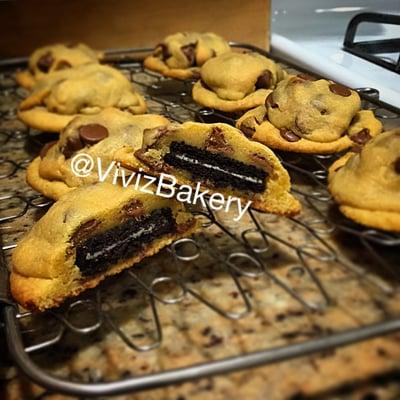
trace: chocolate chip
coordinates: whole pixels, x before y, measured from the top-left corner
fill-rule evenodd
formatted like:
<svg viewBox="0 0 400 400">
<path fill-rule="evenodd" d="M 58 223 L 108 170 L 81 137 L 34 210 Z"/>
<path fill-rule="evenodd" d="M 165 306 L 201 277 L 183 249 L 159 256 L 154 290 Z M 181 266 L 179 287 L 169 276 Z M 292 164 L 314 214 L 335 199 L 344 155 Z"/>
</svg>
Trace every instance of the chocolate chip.
<svg viewBox="0 0 400 400">
<path fill-rule="evenodd" d="M 360 120 L 360 117 L 358 113 L 352 118 L 352 119 L 350 123 L 350 125 L 354 125 L 356 123 Z"/>
<path fill-rule="evenodd" d="M 353 146 L 350 148 L 350 152 L 351 151 L 355 153 L 361 153 L 362 147 L 361 145 L 357 145 L 357 144 Z M 339 168 L 337 170 L 341 168 L 339 166 Z"/>
<path fill-rule="evenodd" d="M 256 89 L 260 89 L 263 88 L 267 89 L 271 87 L 272 83 L 272 74 L 269 70 L 265 70 L 257 79 L 256 83 L 255 84 Z"/>
<path fill-rule="evenodd" d="M 189 66 L 194 66 L 196 62 L 195 57 L 195 51 L 197 44 L 198 43 L 192 43 L 181 47 L 181 50 L 185 55 L 188 60 Z"/>
<path fill-rule="evenodd" d="M 395 160 L 394 165 L 394 169 L 396 173 L 400 175 L 400 157 L 399 157 Z"/>
<path fill-rule="evenodd" d="M 205 148 L 208 150 L 215 150 L 224 152 L 228 152 L 228 153 L 233 151 L 232 147 L 227 143 L 223 133 L 221 129 L 217 127 L 214 127 L 211 132 L 205 143 Z"/>
<path fill-rule="evenodd" d="M 62 70 L 71 68 L 72 66 L 69 62 L 65 60 L 60 60 L 62 61 L 58 62 L 55 69 L 58 70 Z"/>
<path fill-rule="evenodd" d="M 291 84 L 302 84 L 304 83 L 304 79 L 301 78 L 297 76 L 295 76 L 291 78 L 290 83 Z"/>
<path fill-rule="evenodd" d="M 160 160 L 157 160 L 150 156 L 148 156 L 146 150 L 142 149 L 139 149 L 134 152 L 134 156 L 144 163 L 145 164 L 149 166 L 156 171 L 165 171 L 168 166 L 164 165 L 166 164 Z"/>
<path fill-rule="evenodd" d="M 268 174 L 268 175 L 272 175 L 274 171 L 273 172 L 273 168 L 269 161 L 263 156 L 257 153 L 253 153 L 252 155 L 251 153 L 251 159 L 253 160 L 263 168 Z"/>
<path fill-rule="evenodd" d="M 300 115 L 297 115 L 294 121 L 294 124 L 298 132 L 302 133 L 302 134 L 306 135 L 310 133 L 307 129 L 307 127 L 304 121 L 304 120 L 301 119 Z"/>
<path fill-rule="evenodd" d="M 80 137 L 70 137 L 67 141 L 65 146 L 61 149 L 62 154 L 66 157 L 64 158 L 69 158 L 77 151 L 83 148 L 85 146 L 84 145 L 81 140 Z"/>
<path fill-rule="evenodd" d="M 300 79 L 311 81 L 315 81 L 316 79 L 316 78 L 306 73 L 301 73 L 296 75 L 298 76 L 296 77 L 302 78 Z"/>
<path fill-rule="evenodd" d="M 283 129 L 281 129 L 280 132 L 281 137 L 287 141 L 290 142 L 295 142 L 300 140 L 301 138 L 293 132 L 289 130 Z"/>
<path fill-rule="evenodd" d="M 240 127 L 241 131 L 245 134 L 246 137 L 251 138 L 252 138 L 256 130 L 255 123 L 256 125 L 256 119 L 253 117 L 248 117 L 241 123 Z"/>
<path fill-rule="evenodd" d="M 162 43 L 156 46 L 155 56 L 156 55 L 161 55 L 162 60 L 165 61 L 169 58 L 171 57 L 171 55 L 166 44 Z"/>
<path fill-rule="evenodd" d="M 52 53 L 49 51 L 40 57 L 37 63 L 39 70 L 45 73 L 47 73 L 49 70 L 51 66 L 54 61 L 53 56 L 52 58 Z"/>
<path fill-rule="evenodd" d="M 351 94 L 351 90 L 348 88 L 342 85 L 335 83 L 333 83 L 329 85 L 329 88 L 332 93 L 345 97 L 349 97 Z"/>
<path fill-rule="evenodd" d="M 213 90 L 204 82 L 205 81 L 201 79 L 200 82 L 200 83 L 203 87 L 204 88 L 211 91 Z"/>
<path fill-rule="evenodd" d="M 273 100 L 273 92 L 271 92 L 267 97 L 265 101 L 265 106 L 268 108 L 269 105 L 271 108 L 278 108 L 278 106 Z"/>
<path fill-rule="evenodd" d="M 78 43 L 76 42 L 71 42 L 69 43 L 68 44 L 67 42 L 66 47 L 71 49 L 77 47 L 78 45 Z"/>
<path fill-rule="evenodd" d="M 199 71 L 192 71 L 192 78 L 193 80 L 197 80 L 200 79 L 201 76 Z"/>
<path fill-rule="evenodd" d="M 316 98 L 310 101 L 310 104 L 314 107 L 319 111 L 321 115 L 325 115 L 329 113 L 327 108 L 325 107 L 327 106 L 325 102 L 321 101 L 321 100 Z"/>
<path fill-rule="evenodd" d="M 365 128 L 355 134 L 350 136 L 350 139 L 354 142 L 360 145 L 362 145 L 364 144 L 371 139 L 371 136 L 368 128 Z"/>
<path fill-rule="evenodd" d="M 50 148 L 56 144 L 58 142 L 56 141 L 52 141 L 45 144 L 40 151 L 40 158 L 43 159 L 46 155 Z"/>
<path fill-rule="evenodd" d="M 84 143 L 89 145 L 93 145 L 108 137 L 109 134 L 107 128 L 99 124 L 87 124 L 89 125 L 84 125 L 80 127 L 79 128 L 79 135 L 81 139 Z"/>
<path fill-rule="evenodd" d="M 241 131 L 245 134 L 246 137 L 251 138 L 252 138 L 255 132 L 255 128 L 251 126 L 245 125 L 243 122 L 240 127 Z"/>
<path fill-rule="evenodd" d="M 150 128 L 144 129 L 143 136 L 143 138 L 142 149 L 146 150 L 150 147 L 156 146 L 159 141 L 162 137 L 166 135 L 170 132 L 168 128 L 164 126 L 157 128 Z"/>
<path fill-rule="evenodd" d="M 75 232 L 71 238 L 71 240 L 75 245 L 78 244 L 88 237 L 101 223 L 100 221 L 93 219 L 86 222 L 79 227 Z"/>
<path fill-rule="evenodd" d="M 134 199 L 124 206 L 122 209 L 125 214 L 130 217 L 138 217 L 144 213 L 143 203 L 140 200 Z"/>
</svg>

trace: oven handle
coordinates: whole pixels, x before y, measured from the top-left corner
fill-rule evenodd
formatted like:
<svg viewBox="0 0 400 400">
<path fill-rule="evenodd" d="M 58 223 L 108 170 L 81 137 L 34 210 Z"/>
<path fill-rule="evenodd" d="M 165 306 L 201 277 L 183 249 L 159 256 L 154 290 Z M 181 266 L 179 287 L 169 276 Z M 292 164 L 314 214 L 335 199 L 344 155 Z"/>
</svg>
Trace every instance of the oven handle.
<svg viewBox="0 0 400 400">
<path fill-rule="evenodd" d="M 347 27 L 343 44 L 344 47 L 351 48 L 358 47 L 362 42 L 354 42 L 354 41 L 358 27 L 361 23 L 366 22 L 378 23 L 396 25 L 400 25 L 400 15 L 387 14 L 377 13 L 361 13 L 354 16 L 350 21 Z M 393 40 L 397 41 L 398 39 L 390 39 L 386 40 L 381 40 L 368 42 L 368 43 L 377 45 L 384 46 L 390 41 L 392 48 L 393 44 Z"/>
<path fill-rule="evenodd" d="M 385 53 L 397 53 L 400 46 L 400 38 L 395 38 L 376 40 L 361 41 L 355 42 L 355 38 L 358 27 L 362 22 L 378 23 L 396 25 L 400 25 L 400 15 L 385 14 L 379 13 L 360 13 L 353 17 L 350 21 L 347 27 L 343 44 L 343 48 L 344 50 L 364 59 L 397 73 L 400 73 L 400 56 L 397 61 L 398 62 L 393 63 L 381 58 L 374 56 L 374 54 Z"/>
</svg>

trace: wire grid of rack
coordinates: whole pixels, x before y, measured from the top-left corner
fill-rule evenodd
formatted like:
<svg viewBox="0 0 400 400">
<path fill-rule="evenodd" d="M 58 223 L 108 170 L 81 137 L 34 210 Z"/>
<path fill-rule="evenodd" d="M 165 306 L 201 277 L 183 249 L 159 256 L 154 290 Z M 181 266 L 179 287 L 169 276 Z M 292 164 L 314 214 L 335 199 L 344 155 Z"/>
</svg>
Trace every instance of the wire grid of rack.
<svg viewBox="0 0 400 400">
<path fill-rule="evenodd" d="M 293 183 L 293 191 L 300 199 L 308 214 L 304 217 L 285 219 L 290 229 L 298 229 L 310 239 L 300 245 L 290 240 L 287 232 L 281 232 L 273 225 L 283 219 L 249 210 L 245 227 L 233 227 L 209 208 L 197 212 L 205 231 L 213 226 L 236 245 L 226 255 L 219 247 L 203 240 L 202 235 L 179 240 L 171 245 L 166 251 L 177 266 L 189 264 L 206 252 L 231 280 L 242 308 L 238 310 L 225 309 L 192 288 L 179 271 L 176 275 L 161 273 L 147 282 L 133 268 L 124 274 L 146 295 L 154 329 L 150 343 L 140 344 L 126 334 L 112 318 L 107 300 L 101 286 L 87 297 L 79 298 L 56 310 L 37 316 L 29 312 L 20 312 L 10 297 L 6 286 L 9 257 L 18 239 L 11 234 L 13 224 L 22 220 L 26 222 L 23 232 L 32 224 L 32 219 L 26 218 L 30 213 L 43 212 L 52 202 L 27 190 L 23 182 L 24 170 L 33 156 L 26 151 L 26 159 L 0 158 L 0 183 L 15 179 L 14 189 L 1 194 L 0 200 L 2 239 L 0 302 L 3 306 L 4 326 L 10 354 L 15 363 L 34 381 L 53 391 L 86 396 L 117 394 L 154 388 L 189 380 L 285 360 L 349 344 L 400 330 L 400 315 L 387 313 L 386 319 L 351 329 L 320 335 L 309 340 L 305 340 L 173 369 L 106 383 L 77 382 L 54 376 L 35 364 L 32 355 L 61 343 L 67 331 L 84 336 L 91 335 L 105 325 L 119 336 L 129 349 L 138 352 L 149 352 L 163 345 L 163 328 L 159 315 L 158 304 L 170 305 L 179 303 L 189 296 L 229 321 L 245 318 L 254 310 L 251 297 L 241 282 L 241 277 L 254 278 L 265 276 L 309 312 L 322 312 L 337 302 L 326 288 L 323 280 L 311 265 L 313 260 L 332 269 L 331 262 L 380 293 L 379 298 L 390 298 L 398 292 L 400 235 L 362 227 L 348 220 L 337 212 L 326 187 L 327 168 L 337 156 L 331 155 L 304 156 L 293 154 L 277 154 L 291 175 Z M 205 122 L 222 121 L 233 125 L 237 116 L 202 108 L 191 101 L 190 91 L 192 82 L 182 82 L 163 78 L 156 74 L 143 69 L 141 62 L 134 59 L 144 50 L 129 50 L 108 53 L 111 60 L 143 91 L 151 111 L 160 113 L 175 121 L 195 120 Z M 318 302 L 311 301 L 296 291 L 266 263 L 264 257 L 276 243 L 296 255 L 295 272 L 308 275 L 322 300 Z M 8 131 L 0 132 L 1 147 L 3 152 L 28 145 L 25 149 L 38 148 L 48 139 L 48 135 L 18 126 Z M 400 111 L 379 102 L 377 90 L 369 88 L 359 89 L 364 107 L 373 109 L 389 128 L 398 124 Z M 15 99 L 13 105 L 1 109 L 2 119 L 12 121 L 16 116 L 15 104 L 25 95 L 12 78 L 16 68 L 7 67 L 2 74 L 0 81 L 1 96 Z M 332 240 L 333 236 L 340 234 L 357 241 L 363 260 L 370 259 L 378 270 L 369 270 L 359 265 L 349 262 Z M 23 322 L 43 318 L 51 322 L 49 331 L 31 344 L 27 337 L 37 329 Z M 76 325 L 70 316 L 78 309 L 90 310 L 92 318 L 83 325 Z M 164 285 L 174 288 L 169 295 L 158 289 Z M 236 45 L 245 49 L 267 53 L 252 46 Z M 252 268 L 244 268 L 241 261 L 245 261 Z M 289 70 L 296 71 L 293 66 L 284 65 Z"/>
</svg>

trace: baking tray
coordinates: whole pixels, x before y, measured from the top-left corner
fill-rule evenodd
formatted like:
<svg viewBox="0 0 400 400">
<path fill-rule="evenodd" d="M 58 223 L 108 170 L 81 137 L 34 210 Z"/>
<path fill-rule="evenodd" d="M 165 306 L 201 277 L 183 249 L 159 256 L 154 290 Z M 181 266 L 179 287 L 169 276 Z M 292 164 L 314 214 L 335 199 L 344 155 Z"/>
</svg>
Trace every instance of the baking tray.
<svg viewBox="0 0 400 400">
<path fill-rule="evenodd" d="M 106 283 L 58 309 L 38 315 L 18 309 L 9 294 L 7 282 L 10 255 L 18 239 L 52 203 L 31 190 L 24 182 L 25 168 L 46 141 L 53 139 L 55 135 L 28 129 L 16 121 L 16 106 L 26 93 L 14 81 L 14 72 L 26 62 L 26 58 L 1 61 L 0 88 L 2 127 L 0 134 L 0 211 L 1 244 L 0 269 L 0 297 L 5 335 L 10 356 L 15 364 L 33 381 L 51 391 L 80 396 L 114 395 L 156 388 L 191 380 L 278 362 L 336 348 L 398 331 L 400 327 L 400 311 L 393 307 L 398 295 L 400 268 L 400 236 L 360 226 L 344 218 L 337 210 L 326 188 L 327 168 L 339 155 L 304 155 L 277 153 L 292 177 L 293 191 L 302 202 L 304 212 L 297 218 L 278 217 L 249 210 L 244 223 L 233 225 L 223 216 L 213 213 L 210 208 L 197 212 L 205 230 L 212 229 L 217 232 L 214 237 L 231 240 L 230 246 L 219 245 L 217 238 L 212 244 L 202 234 L 176 242 L 161 254 L 170 257 L 175 272 L 159 270 L 157 276 L 149 278 L 136 267 L 124 273 L 119 279 L 129 280 L 145 296 L 153 330 L 150 343 L 141 344 L 127 336 L 112 316 L 112 305 L 107 297 L 109 288 Z M 107 382 L 78 381 L 54 375 L 36 361 L 35 355 L 56 348 L 70 332 L 87 340 L 104 326 L 122 339 L 127 350 L 143 354 L 162 348 L 164 338 L 161 305 L 169 307 L 189 299 L 200 303 L 222 320 L 245 321 L 255 310 L 250 290 L 242 284 L 242 278 L 251 279 L 265 278 L 308 313 L 323 313 L 337 306 L 341 295 L 330 293 L 327 282 L 321 272 L 321 267 L 337 272 L 343 281 L 351 279 L 368 288 L 369 300 L 380 308 L 379 318 L 361 321 L 357 326 L 317 332 L 309 338 L 298 340 L 286 334 L 286 341 L 252 351 L 234 353 L 214 359 Z M 237 116 L 199 107 L 191 100 L 190 91 L 193 82 L 167 79 L 144 69 L 140 59 L 152 49 L 108 50 L 106 60 L 126 74 L 145 95 L 150 111 L 162 114 L 175 121 L 225 122 L 233 125 Z M 183 265 L 190 266 L 204 252 L 211 261 L 211 269 L 219 267 L 235 288 L 234 296 L 241 304 L 240 310 L 226 309 L 190 286 L 181 272 Z M 318 301 L 312 301 L 282 278 L 279 261 L 270 267 L 274 254 L 268 255 L 276 247 L 293 254 L 289 272 L 306 277 L 318 294 Z M 357 88 L 363 99 L 363 107 L 373 109 L 387 129 L 399 125 L 400 110 L 379 101 L 379 91 L 374 88 Z M 257 52 L 275 58 L 263 50 L 247 44 L 231 43 L 236 47 Z M 306 71 L 278 60 L 289 72 Z M 162 285 L 173 286 L 172 297 L 159 290 Z M 72 314 L 81 314 L 84 325 L 73 322 Z M 297 234 L 294 240 L 290 235 L 294 230 Z M 46 325 L 46 333 L 41 328 L 41 324 Z M 83 317 L 89 311 L 91 318 Z"/>
</svg>

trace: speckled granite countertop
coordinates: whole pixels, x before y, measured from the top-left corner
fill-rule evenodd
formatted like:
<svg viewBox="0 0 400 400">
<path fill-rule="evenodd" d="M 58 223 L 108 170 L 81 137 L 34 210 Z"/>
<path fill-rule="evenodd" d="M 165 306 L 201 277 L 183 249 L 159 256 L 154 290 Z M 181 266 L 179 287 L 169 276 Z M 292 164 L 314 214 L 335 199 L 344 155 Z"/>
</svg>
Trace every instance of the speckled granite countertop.
<svg viewBox="0 0 400 400">
<path fill-rule="evenodd" d="M 252 247 L 260 249 L 259 259 L 266 269 L 261 271 L 245 256 L 247 249 L 204 218 L 206 229 L 195 237 L 200 256 L 192 261 L 176 261 L 170 251 L 165 250 L 133 269 L 134 276 L 128 272 L 107 281 L 97 290 L 86 293 L 78 303 L 70 303 L 56 314 L 76 329 L 66 329 L 53 346 L 32 353 L 33 360 L 45 370 L 71 380 L 87 382 L 108 382 L 275 347 L 309 340 L 400 315 L 400 302 L 396 280 L 369 254 L 356 237 L 338 232 L 333 222 L 341 221 L 331 202 L 317 200 L 324 194 L 303 174 L 289 168 L 296 190 L 305 210 L 297 220 L 255 213 L 255 217 L 266 233 L 267 246 L 249 214 L 238 224 L 233 223 L 230 216 L 222 213 L 215 216 L 231 233 L 248 240 Z M 396 334 L 338 349 L 258 368 L 141 393 L 121 396 L 120 399 L 303 399 L 399 399 L 400 392 L 400 336 Z M 24 178 L 26 165 L 38 152 L 42 143 L 55 136 L 28 130 L 15 116 L 16 106 L 25 93 L 16 87 L 11 75 L 1 74 L 0 79 L 0 215 L 3 220 L 0 227 L 8 262 L 14 244 L 45 211 L 50 203 L 27 186 Z M 149 103 L 149 109 L 179 120 L 193 119 L 198 108 L 190 102 L 186 85 L 143 73 L 138 63 L 123 67 L 141 86 Z M 3 368 L 3 383 L 0 393 L 1 399 L 59 399 L 68 397 L 52 394 L 29 382 L 13 368 Z M 21 327 L 27 331 L 24 337 L 27 346 L 54 337 L 65 324 L 51 314 L 21 318 Z M 156 293 L 163 301 L 152 302 L 140 282 L 151 285 L 157 278 L 178 276 L 183 279 L 188 290 L 184 295 L 175 284 L 158 284 Z M 372 247 L 391 268 L 399 264 L 399 247 Z M 154 304 L 161 323 L 162 341 L 159 348 L 140 353 L 134 347 L 158 343 L 154 317 Z M 315 159 L 305 161 L 292 156 L 284 158 L 291 165 L 306 170 L 316 168 Z M 243 318 L 225 318 L 221 313 L 244 313 L 249 303 L 251 308 Z M 188 243 L 179 250 L 183 255 L 195 251 L 193 244 Z M 90 334 L 82 334 L 79 329 L 95 327 Z M 324 292 L 316 285 L 313 275 L 323 284 Z M 178 97 L 187 108 L 173 105 Z M 174 304 L 165 304 L 171 296 L 177 300 Z M 393 124 L 398 122 L 391 119 L 384 123 Z M 321 218 L 320 213 L 332 218 Z M 325 165 L 329 160 L 319 159 Z"/>
</svg>

